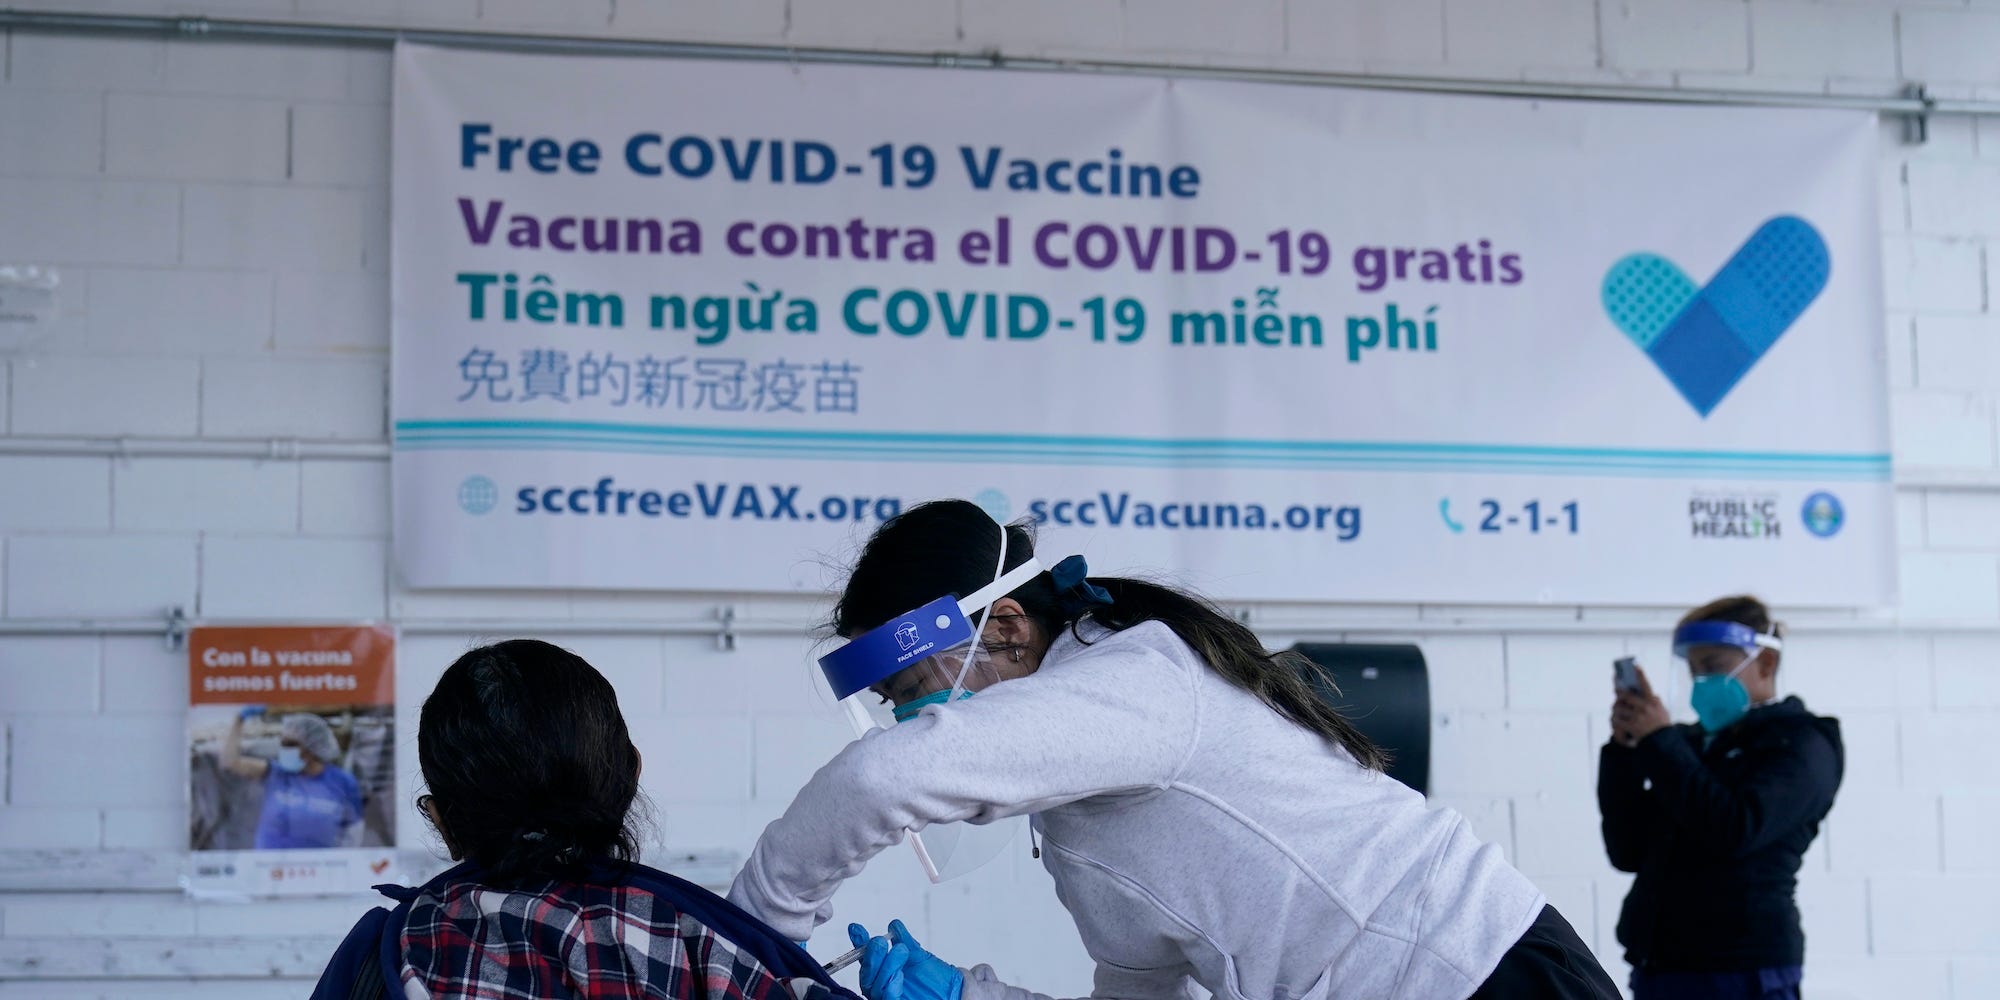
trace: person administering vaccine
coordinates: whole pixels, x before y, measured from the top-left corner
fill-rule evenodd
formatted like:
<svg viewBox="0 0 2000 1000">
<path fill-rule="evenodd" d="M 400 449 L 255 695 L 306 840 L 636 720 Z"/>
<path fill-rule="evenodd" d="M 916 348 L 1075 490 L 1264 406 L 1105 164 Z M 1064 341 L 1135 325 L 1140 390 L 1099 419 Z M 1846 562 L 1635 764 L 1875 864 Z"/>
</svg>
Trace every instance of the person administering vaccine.
<svg viewBox="0 0 2000 1000">
<path fill-rule="evenodd" d="M 1094 997 L 1184 997 L 1191 981 L 1221 998 L 1413 1000 L 1518 997 L 1615 999 L 1616 987 L 1539 890 L 1457 816 L 1380 772 L 1384 754 L 1313 691 L 1310 660 L 1266 650 L 1248 628 L 1189 593 L 1133 579 L 1089 577 L 1079 556 L 1043 567 L 1024 526 L 1001 526 L 971 502 L 943 501 L 918 506 L 884 524 L 868 542 L 833 612 L 832 630 L 849 641 L 819 661 L 834 692 L 856 717 L 880 721 L 818 772 L 752 849 L 730 898 L 797 941 L 830 916 L 834 891 L 877 853 L 907 838 L 933 878 L 961 865 L 977 832 L 1009 817 L 1029 816 L 1035 844 L 1096 966 Z M 1040 995 L 1003 983 L 984 965 L 968 970 L 929 954 L 897 921 L 883 938 L 849 927 L 862 953 L 861 986 L 871 1000 L 1032 1000 Z"/>
<path fill-rule="evenodd" d="M 1632 967 L 1633 1000 L 1796 1000 L 1800 996 L 1805 944 L 1795 899 L 1796 873 L 1832 804 L 1844 770 L 1843 747 L 1837 720 L 1813 715 L 1796 696 L 1781 699 L 1777 689 L 1783 631 L 1760 601 L 1733 596 L 1693 610 L 1673 632 L 1673 651 L 1690 669 L 1696 724 L 1676 725 L 1641 669 L 1617 695 L 1611 714 L 1611 739 L 1601 751 L 1598 790 L 1604 842 L 1614 867 L 1638 875 L 1624 903 L 1616 933 Z"/>
<path fill-rule="evenodd" d="M 250 706 L 240 713 L 224 742 L 219 763 L 234 774 L 264 783 L 264 792 L 254 845 L 256 849 L 330 848 L 344 845 L 347 833 L 362 817 L 364 801 L 356 778 L 337 764 L 339 749 L 337 738 L 324 718 L 307 712 L 285 716 L 280 725 L 280 745 L 275 760 L 241 753 L 242 730 L 246 719 L 264 714 L 261 706 Z"/>
</svg>

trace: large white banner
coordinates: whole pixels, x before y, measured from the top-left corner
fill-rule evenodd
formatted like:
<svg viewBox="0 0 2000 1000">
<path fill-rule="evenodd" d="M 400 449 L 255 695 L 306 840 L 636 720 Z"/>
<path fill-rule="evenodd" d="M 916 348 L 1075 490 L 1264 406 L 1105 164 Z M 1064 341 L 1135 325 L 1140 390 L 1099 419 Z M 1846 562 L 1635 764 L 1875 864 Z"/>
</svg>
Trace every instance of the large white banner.
<svg viewBox="0 0 2000 1000">
<path fill-rule="evenodd" d="M 820 588 L 879 520 L 928 497 L 972 496 L 998 516 L 1040 521 L 1047 552 L 1088 554 L 1096 569 L 1165 572 L 1229 599 L 1682 604 L 1745 588 L 1784 603 L 1857 606 L 1892 603 L 1894 540 L 1883 365 L 1874 118 L 1853 112 L 1639 106 L 1392 94 L 1209 81 L 477 53 L 404 45 L 397 54 L 394 138 L 394 468 L 397 562 L 409 586 L 644 588 L 756 591 Z"/>
</svg>

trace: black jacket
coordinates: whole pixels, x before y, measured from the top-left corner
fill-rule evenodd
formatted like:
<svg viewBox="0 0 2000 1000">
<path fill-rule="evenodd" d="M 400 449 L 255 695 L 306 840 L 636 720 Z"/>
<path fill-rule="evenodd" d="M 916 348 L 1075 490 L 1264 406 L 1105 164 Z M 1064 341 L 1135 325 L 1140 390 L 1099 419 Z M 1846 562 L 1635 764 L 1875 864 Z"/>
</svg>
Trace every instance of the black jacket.
<svg viewBox="0 0 2000 1000">
<path fill-rule="evenodd" d="M 1604 841 L 1613 867 L 1637 874 L 1616 928 L 1633 967 L 1661 971 L 1732 971 L 1804 964 L 1804 939 L 1794 895 L 1800 862 L 1833 802 L 1845 765 L 1837 720 L 1811 714 L 1797 697 L 1751 711 L 1704 747 L 1704 730 L 1694 725 L 1673 726 L 1649 736 L 1634 749 L 1608 743 L 1601 751 L 1598 790 Z"/>
</svg>

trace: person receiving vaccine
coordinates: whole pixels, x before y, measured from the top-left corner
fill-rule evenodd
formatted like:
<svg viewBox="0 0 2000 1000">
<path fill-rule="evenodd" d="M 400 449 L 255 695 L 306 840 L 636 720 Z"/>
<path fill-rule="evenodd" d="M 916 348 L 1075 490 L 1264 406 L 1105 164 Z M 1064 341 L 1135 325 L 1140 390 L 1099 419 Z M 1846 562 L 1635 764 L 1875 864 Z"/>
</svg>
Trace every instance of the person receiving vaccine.
<svg viewBox="0 0 2000 1000">
<path fill-rule="evenodd" d="M 1543 893 L 1457 815 L 1382 773 L 1384 754 L 1317 692 L 1317 665 L 1297 654 L 1268 651 L 1248 627 L 1186 591 L 1131 578 L 1089 576 L 1080 556 L 1042 563 L 1024 525 L 1001 526 L 970 501 L 941 501 L 918 506 L 885 523 L 867 543 L 834 609 L 832 630 L 847 641 L 819 660 L 828 682 L 864 734 L 819 770 L 755 845 L 730 898 L 795 941 L 832 916 L 835 890 L 880 851 L 907 843 L 934 881 L 985 858 L 984 831 L 1027 816 L 1039 855 L 1095 964 L 1095 998 L 1183 998 L 1195 984 L 1217 997 L 1268 1000 L 1616 999 L 1616 987 Z M 860 983 L 869 1000 L 1037 1000 L 984 966 L 960 966 L 931 954 L 897 921 L 884 937 L 850 924 L 850 940 L 861 949 Z"/>
<path fill-rule="evenodd" d="M 1673 653 L 1688 664 L 1696 723 L 1676 725 L 1641 669 L 1636 688 L 1618 691 L 1611 715 L 1611 740 L 1601 749 L 1598 791 L 1604 842 L 1613 866 L 1636 875 L 1616 928 L 1632 972 L 1633 1000 L 1798 1000 L 1805 944 L 1795 894 L 1797 872 L 1834 800 L 1843 772 L 1843 746 L 1837 720 L 1812 714 L 1797 696 L 1780 698 L 1778 683 L 1783 630 L 1760 601 L 1733 596 L 1694 609 L 1673 632 Z"/>
</svg>

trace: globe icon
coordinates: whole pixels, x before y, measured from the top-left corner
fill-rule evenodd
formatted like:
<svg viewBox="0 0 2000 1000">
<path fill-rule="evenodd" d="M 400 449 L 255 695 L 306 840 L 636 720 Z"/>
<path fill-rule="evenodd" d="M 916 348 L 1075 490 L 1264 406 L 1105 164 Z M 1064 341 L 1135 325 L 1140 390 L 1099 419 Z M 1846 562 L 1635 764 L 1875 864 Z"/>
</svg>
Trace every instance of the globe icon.
<svg viewBox="0 0 2000 1000">
<path fill-rule="evenodd" d="M 464 480 L 458 488 L 457 497 L 459 506 L 468 514 L 481 515 L 488 513 L 498 505 L 499 493 L 496 483 L 484 476 L 475 475 Z"/>
<path fill-rule="evenodd" d="M 1006 523 L 1011 514 L 1011 502 L 1006 494 L 996 489 L 985 489 L 972 498 L 973 502 L 987 513 L 997 522 Z"/>
</svg>

